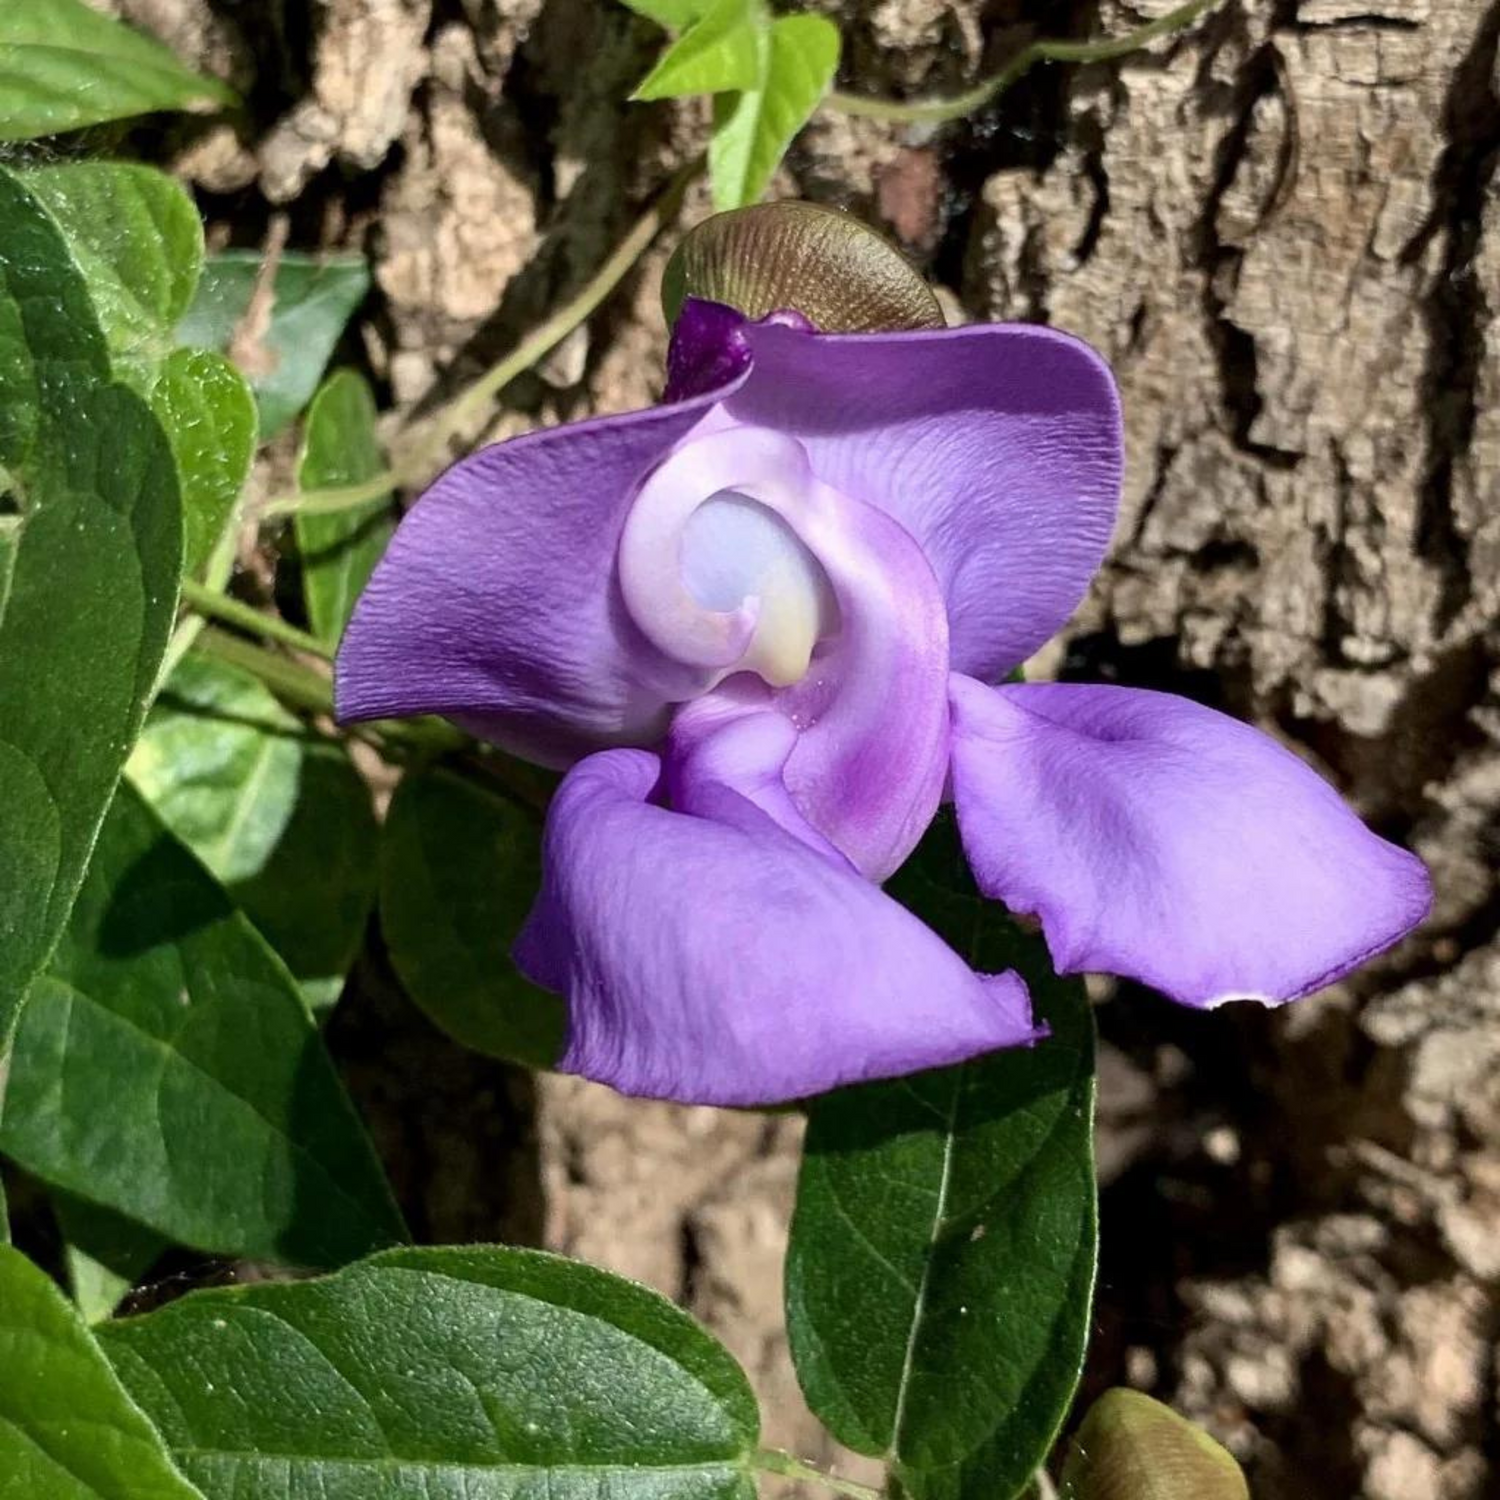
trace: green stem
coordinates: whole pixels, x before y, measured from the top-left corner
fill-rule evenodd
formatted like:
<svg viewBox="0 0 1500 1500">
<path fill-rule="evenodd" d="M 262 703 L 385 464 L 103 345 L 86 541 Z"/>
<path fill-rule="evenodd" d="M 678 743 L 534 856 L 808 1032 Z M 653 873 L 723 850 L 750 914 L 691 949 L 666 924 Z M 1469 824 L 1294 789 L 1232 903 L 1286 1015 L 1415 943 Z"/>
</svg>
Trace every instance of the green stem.
<svg viewBox="0 0 1500 1500">
<path fill-rule="evenodd" d="M 542 324 L 509 355 L 484 374 L 433 420 L 423 441 L 440 450 L 447 440 L 483 415 L 503 389 L 520 374 L 542 359 L 597 310 L 644 254 L 661 230 L 675 218 L 687 189 L 703 168 L 706 158 L 701 155 L 682 167 L 585 286 Z"/>
<path fill-rule="evenodd" d="M 598 309 L 634 266 L 663 228 L 676 216 L 687 188 L 703 169 L 707 158 L 700 155 L 681 169 L 581 290 L 525 338 L 519 345 L 425 423 L 413 427 L 403 445 L 407 451 L 390 469 L 356 486 L 309 491 L 273 498 L 259 509 L 262 517 L 288 513 L 329 514 L 366 503 L 400 486 L 424 482 L 441 463 L 448 440 L 482 417 L 506 386 L 527 369 L 540 361 Z"/>
<path fill-rule="evenodd" d="M 268 500 L 258 509 L 262 518 L 291 513 L 310 515 L 336 513 L 378 499 L 392 492 L 403 480 L 394 469 L 386 470 L 359 484 L 302 491 Z"/>
<path fill-rule="evenodd" d="M 1121 37 L 1080 41 L 1049 39 L 1034 41 L 1014 55 L 997 74 L 954 96 L 912 101 L 885 100 L 836 91 L 826 101 L 847 113 L 903 123 L 943 123 L 960 119 L 993 102 L 1040 62 L 1088 63 L 1113 60 L 1133 52 L 1155 40 L 1187 27 L 1218 0 L 1190 0 L 1182 5 Z"/>
<path fill-rule="evenodd" d="M 881 1500 L 881 1491 L 872 1487 L 840 1478 L 803 1462 L 780 1450 L 761 1448 L 754 1457 L 754 1465 L 759 1471 L 817 1484 L 855 1500 Z"/>
<path fill-rule="evenodd" d="M 200 633 L 192 649 L 250 673 L 287 704 L 305 711 L 332 715 L 333 710 L 332 684 L 321 674 L 286 657 L 209 625 Z"/>
<path fill-rule="evenodd" d="M 275 616 L 263 612 L 190 579 L 184 579 L 181 589 L 182 601 L 203 616 L 229 624 L 326 660 L 332 660 L 333 652 L 326 643 Z"/>
<path fill-rule="evenodd" d="M 285 704 L 304 712 L 333 716 L 334 704 L 331 682 L 320 673 L 278 653 L 211 626 L 205 626 L 191 649 L 251 674 Z M 350 728 L 388 759 L 403 762 L 416 755 L 424 758 L 471 747 L 473 742 L 458 730 L 438 719 L 381 720 Z"/>
</svg>

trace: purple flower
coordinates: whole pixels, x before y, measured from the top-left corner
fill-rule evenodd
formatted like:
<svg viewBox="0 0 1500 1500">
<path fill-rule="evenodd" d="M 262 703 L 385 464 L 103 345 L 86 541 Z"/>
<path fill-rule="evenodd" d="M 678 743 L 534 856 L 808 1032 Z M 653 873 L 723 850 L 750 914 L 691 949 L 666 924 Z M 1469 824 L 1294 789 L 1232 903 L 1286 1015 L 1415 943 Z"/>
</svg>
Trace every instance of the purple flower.
<svg viewBox="0 0 1500 1500">
<path fill-rule="evenodd" d="M 1059 971 L 1100 970 L 1141 979 L 1191 1007 L 1247 996 L 1277 1004 L 1325 985 L 1400 938 L 1427 914 L 1431 890 L 1421 862 L 1366 830 L 1327 784 L 1267 736 L 1186 700 L 1114 686 L 996 684 L 1064 625 L 1104 556 L 1119 496 L 1122 433 L 1109 369 L 1081 342 L 1041 327 L 995 325 L 890 334 L 820 335 L 794 313 L 751 322 L 722 305 L 689 300 L 674 335 L 665 405 L 539 432 L 480 451 L 451 469 L 409 513 L 362 600 L 338 657 L 338 704 L 343 719 L 437 712 L 520 755 L 569 770 L 547 817 L 544 886 L 515 951 L 524 973 L 567 997 L 572 1022 L 562 1068 L 637 1094 L 708 1103 L 760 1104 L 957 1061 L 1039 1036 L 1017 975 L 980 975 L 881 888 L 949 796 L 980 889 L 1019 912 L 1037 913 Z"/>
</svg>

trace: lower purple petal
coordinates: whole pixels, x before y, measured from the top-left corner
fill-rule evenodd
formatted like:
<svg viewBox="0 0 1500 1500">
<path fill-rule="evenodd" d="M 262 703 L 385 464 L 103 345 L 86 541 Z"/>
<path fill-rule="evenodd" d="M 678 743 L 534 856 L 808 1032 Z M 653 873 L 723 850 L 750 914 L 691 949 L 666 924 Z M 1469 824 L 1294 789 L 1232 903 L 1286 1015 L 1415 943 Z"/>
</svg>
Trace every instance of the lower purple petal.
<svg viewBox="0 0 1500 1500">
<path fill-rule="evenodd" d="M 1243 723 L 1172 695 L 1107 686 L 1028 684 L 995 689 L 955 674 L 951 685 L 954 728 L 952 787 L 965 849 L 982 890 L 1019 912 L 1038 914 L 1059 972 L 1102 971 L 1143 980 L 1184 1004 L 1207 1007 L 1238 997 L 1280 1004 L 1327 985 L 1410 932 L 1431 909 L 1431 883 L 1420 860 L 1369 832 L 1330 786 L 1287 750 Z"/>
<path fill-rule="evenodd" d="M 533 980 L 567 996 L 571 1035 L 560 1067 L 632 1094 L 696 1103 L 745 1106 L 792 1100 L 847 1084 L 955 1063 L 988 1050 L 1030 1042 L 1037 1036 L 1024 986 L 1016 975 L 978 976 L 927 927 L 841 861 L 819 854 L 730 787 L 699 780 L 691 815 L 651 804 L 662 767 L 649 752 L 617 750 L 591 756 L 573 769 L 555 797 L 547 824 L 543 892 L 516 945 L 516 961 Z"/>
</svg>

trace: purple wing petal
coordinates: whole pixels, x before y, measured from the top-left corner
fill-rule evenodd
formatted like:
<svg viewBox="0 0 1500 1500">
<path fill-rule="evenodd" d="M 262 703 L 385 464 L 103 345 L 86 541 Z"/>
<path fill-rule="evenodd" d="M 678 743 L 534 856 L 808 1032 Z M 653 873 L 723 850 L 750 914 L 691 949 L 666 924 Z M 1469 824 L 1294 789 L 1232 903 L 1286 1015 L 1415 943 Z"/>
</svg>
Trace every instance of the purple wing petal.
<svg viewBox="0 0 1500 1500">
<path fill-rule="evenodd" d="M 613 750 L 590 757 L 569 773 L 548 815 L 543 892 L 516 946 L 516 960 L 534 981 L 566 994 L 572 1020 L 562 1068 L 634 1094 L 698 1103 L 751 1106 L 808 1096 L 841 1085 L 945 1064 L 1036 1038 L 1023 985 L 1016 976 L 978 977 L 922 923 L 840 861 L 817 853 L 732 789 L 703 783 L 696 790 L 694 815 L 650 804 L 661 766 L 650 752 Z"/>
<path fill-rule="evenodd" d="M 663 727 L 665 701 L 689 696 L 703 686 L 652 647 L 636 630 L 623 609 L 614 580 L 615 553 L 625 516 L 639 482 L 708 410 L 722 391 L 662 408 L 541 431 L 481 450 L 448 470 L 408 513 L 362 597 L 340 647 L 336 676 L 338 714 L 344 720 L 422 713 L 442 713 L 502 745 L 548 763 L 562 764 L 603 744 L 657 736 Z"/>
<path fill-rule="evenodd" d="M 1411 931 L 1430 910 L 1431 886 L 1422 862 L 1367 830 L 1333 789 L 1292 754 L 1253 728 L 1179 697 L 1115 687 L 1036 684 L 993 689 L 958 676 L 952 682 L 954 741 L 952 784 L 963 841 L 981 889 L 1017 911 L 1038 914 L 1059 971 L 1099 970 L 1143 980 L 1184 1004 L 1207 1007 L 1241 996 L 1276 1003 L 1297 998 L 1338 978 Z"/>
<path fill-rule="evenodd" d="M 1050 329 L 1017 325 L 977 325 L 953 330 L 876 335 L 815 335 L 769 321 L 735 331 L 748 343 L 754 362 L 749 377 L 726 405 L 731 416 L 786 432 L 803 441 L 818 477 L 853 498 L 877 505 L 899 521 L 923 548 L 945 592 L 955 670 L 996 680 L 1053 636 L 1075 609 L 1107 549 L 1119 497 L 1123 442 L 1117 394 L 1108 366 L 1087 345 Z"/>
<path fill-rule="evenodd" d="M 747 320 L 742 313 L 721 303 L 687 297 L 673 328 L 667 359 L 667 381 L 662 400 L 673 403 L 719 389 L 745 372 L 752 358 L 743 331 Z"/>
</svg>

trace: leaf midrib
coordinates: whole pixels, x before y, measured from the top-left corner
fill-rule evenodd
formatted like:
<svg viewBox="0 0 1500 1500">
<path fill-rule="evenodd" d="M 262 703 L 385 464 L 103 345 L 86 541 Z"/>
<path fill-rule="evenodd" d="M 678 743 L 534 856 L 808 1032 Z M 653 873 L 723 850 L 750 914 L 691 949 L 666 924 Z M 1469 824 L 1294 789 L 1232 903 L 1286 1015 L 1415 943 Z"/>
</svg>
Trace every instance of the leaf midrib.
<svg viewBox="0 0 1500 1500">
<path fill-rule="evenodd" d="M 720 1459 L 677 1463 L 664 1462 L 648 1463 L 610 1462 L 526 1463 L 511 1460 L 488 1462 L 412 1458 L 399 1455 L 378 1455 L 359 1457 L 272 1453 L 173 1444 L 170 1451 L 177 1460 L 206 1459 L 251 1464 L 295 1464 L 356 1470 L 415 1471 L 428 1473 L 483 1474 L 658 1474 L 676 1476 L 705 1475 L 754 1476 L 753 1451 Z"/>
<path fill-rule="evenodd" d="M 892 1422 L 892 1438 L 888 1456 L 891 1462 L 898 1462 L 915 1357 L 921 1331 L 937 1245 L 947 1219 L 947 1201 L 950 1190 L 959 1104 L 966 1065 L 960 1065 L 954 1076 L 954 1086 L 944 1125 L 944 1147 L 941 1171 L 934 1204 L 931 1228 L 913 1305 L 910 1327 L 897 1389 L 897 1402 Z"/>
</svg>

